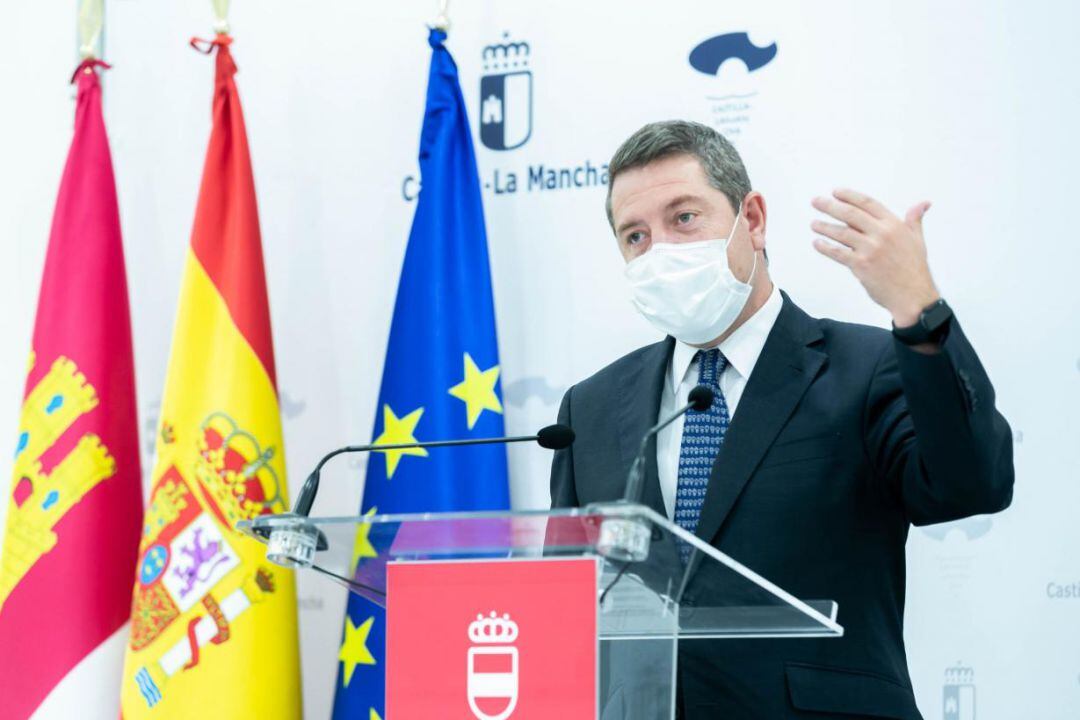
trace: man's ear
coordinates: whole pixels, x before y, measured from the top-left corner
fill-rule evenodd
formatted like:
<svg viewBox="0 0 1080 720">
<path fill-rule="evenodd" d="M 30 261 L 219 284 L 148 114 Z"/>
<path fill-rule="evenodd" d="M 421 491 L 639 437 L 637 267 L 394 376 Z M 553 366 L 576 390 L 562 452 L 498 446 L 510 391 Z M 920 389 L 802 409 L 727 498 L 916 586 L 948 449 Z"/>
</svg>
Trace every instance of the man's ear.
<svg viewBox="0 0 1080 720">
<path fill-rule="evenodd" d="M 765 200 L 762 194 L 756 191 L 751 191 L 743 200 L 743 215 L 747 223 L 752 245 L 755 250 L 760 251 L 765 250 L 767 215 L 767 210 Z"/>
</svg>

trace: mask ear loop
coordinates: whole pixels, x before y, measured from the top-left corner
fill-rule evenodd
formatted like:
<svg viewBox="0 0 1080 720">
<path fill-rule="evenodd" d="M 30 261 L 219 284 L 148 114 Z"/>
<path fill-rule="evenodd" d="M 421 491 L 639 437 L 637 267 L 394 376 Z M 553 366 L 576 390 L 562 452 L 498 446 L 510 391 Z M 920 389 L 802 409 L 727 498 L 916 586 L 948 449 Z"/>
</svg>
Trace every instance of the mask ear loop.
<svg viewBox="0 0 1080 720">
<path fill-rule="evenodd" d="M 753 262 L 751 272 L 748 278 L 745 282 L 745 284 L 750 285 L 754 277 L 754 274 L 756 270 L 756 261 L 757 255 L 756 250 L 753 253 Z"/>
<path fill-rule="evenodd" d="M 725 242 L 725 246 L 729 246 L 733 238 L 738 225 L 738 223 L 741 217 L 741 213 L 742 207 L 740 202 L 733 226 Z"/>
<path fill-rule="evenodd" d="M 742 205 L 740 202 L 734 223 L 725 244 L 725 252 L 733 238 L 741 216 Z M 751 272 L 744 284 L 748 285 L 752 282 L 756 268 L 756 261 L 757 255 L 756 250 L 753 253 L 753 262 Z"/>
</svg>

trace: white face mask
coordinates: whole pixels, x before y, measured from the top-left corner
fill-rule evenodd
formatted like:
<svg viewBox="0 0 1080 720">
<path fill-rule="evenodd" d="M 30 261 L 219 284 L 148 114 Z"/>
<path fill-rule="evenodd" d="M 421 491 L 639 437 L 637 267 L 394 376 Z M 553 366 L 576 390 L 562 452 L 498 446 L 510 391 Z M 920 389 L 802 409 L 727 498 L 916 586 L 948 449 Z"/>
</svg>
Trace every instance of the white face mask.
<svg viewBox="0 0 1080 720">
<path fill-rule="evenodd" d="M 626 264 L 624 272 L 632 291 L 632 302 L 642 315 L 660 331 L 688 344 L 699 345 L 709 342 L 721 335 L 732 325 L 744 308 L 752 289 L 751 284 L 756 267 L 756 258 L 747 282 L 741 282 L 732 274 L 728 262 L 727 250 L 741 216 L 741 206 L 727 239 L 679 243 L 656 243 L 645 253 Z"/>
</svg>

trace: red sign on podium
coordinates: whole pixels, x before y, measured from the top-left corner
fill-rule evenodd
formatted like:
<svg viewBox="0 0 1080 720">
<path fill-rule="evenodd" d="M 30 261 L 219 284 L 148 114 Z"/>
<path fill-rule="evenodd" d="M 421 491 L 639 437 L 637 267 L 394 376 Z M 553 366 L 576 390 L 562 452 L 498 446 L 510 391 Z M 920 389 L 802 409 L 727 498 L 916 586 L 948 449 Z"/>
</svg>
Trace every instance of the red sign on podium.
<svg viewBox="0 0 1080 720">
<path fill-rule="evenodd" d="M 387 720 L 428 720 L 435 717 L 451 720 L 530 720 L 542 718 L 595 718 L 597 710 L 597 561 L 589 558 L 393 563 L 388 566 L 386 704 Z"/>
</svg>

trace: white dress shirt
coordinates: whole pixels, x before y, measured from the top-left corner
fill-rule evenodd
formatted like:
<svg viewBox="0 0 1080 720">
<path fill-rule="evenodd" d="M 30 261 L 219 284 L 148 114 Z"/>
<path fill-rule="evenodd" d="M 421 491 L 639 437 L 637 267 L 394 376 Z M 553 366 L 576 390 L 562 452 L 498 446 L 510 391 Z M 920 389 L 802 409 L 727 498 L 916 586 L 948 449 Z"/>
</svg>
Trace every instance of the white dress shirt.
<svg viewBox="0 0 1080 720">
<path fill-rule="evenodd" d="M 726 401 L 730 420 L 734 419 L 737 407 L 748 380 L 784 303 L 775 284 L 766 303 L 718 346 L 729 362 L 718 381 Z M 687 403 L 690 390 L 698 384 L 699 364 L 695 357 L 700 348 L 676 341 L 665 377 L 658 418 L 664 418 Z M 678 479 L 678 468 L 684 422 L 681 416 L 657 435 L 657 459 L 660 488 L 668 517 L 673 519 Z"/>
</svg>

